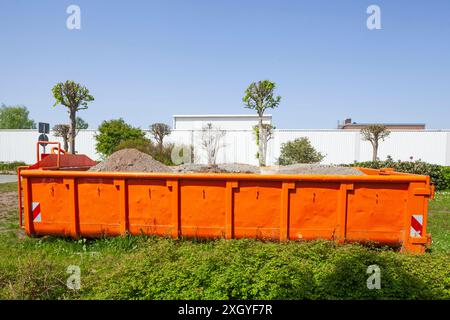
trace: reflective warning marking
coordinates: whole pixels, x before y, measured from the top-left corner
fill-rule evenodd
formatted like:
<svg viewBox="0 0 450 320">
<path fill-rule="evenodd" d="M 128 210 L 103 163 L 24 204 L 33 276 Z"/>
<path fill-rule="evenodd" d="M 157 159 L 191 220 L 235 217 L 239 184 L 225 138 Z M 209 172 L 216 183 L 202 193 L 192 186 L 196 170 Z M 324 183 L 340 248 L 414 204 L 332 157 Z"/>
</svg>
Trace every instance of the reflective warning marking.
<svg viewBox="0 0 450 320">
<path fill-rule="evenodd" d="M 32 202 L 32 206 L 33 222 L 41 222 L 41 212 L 40 203 L 38 202 Z"/>
<path fill-rule="evenodd" d="M 413 237 L 420 237 L 422 236 L 423 222 L 423 215 L 412 215 L 411 220 L 410 236 Z"/>
</svg>

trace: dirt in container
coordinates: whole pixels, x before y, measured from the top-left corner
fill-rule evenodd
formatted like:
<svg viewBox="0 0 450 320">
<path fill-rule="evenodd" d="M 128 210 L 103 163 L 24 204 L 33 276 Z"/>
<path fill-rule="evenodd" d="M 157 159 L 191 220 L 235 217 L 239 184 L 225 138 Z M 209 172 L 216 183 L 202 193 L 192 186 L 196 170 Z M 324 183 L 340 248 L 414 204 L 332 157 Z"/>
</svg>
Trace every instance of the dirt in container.
<svg viewBox="0 0 450 320">
<path fill-rule="evenodd" d="M 246 164 L 233 163 L 227 164 L 208 165 L 202 164 L 196 164 L 190 163 L 192 164 L 185 164 L 173 167 L 174 172 L 185 173 L 260 173 L 259 169 L 258 167 Z"/>
<path fill-rule="evenodd" d="M 135 149 L 123 149 L 114 153 L 110 156 L 104 161 L 96 165 L 89 169 L 89 171 L 98 172 L 172 172 L 171 168 L 154 159 L 149 155 L 139 151 Z"/>
<path fill-rule="evenodd" d="M 261 174 L 306 174 L 329 175 L 365 175 L 364 173 L 357 169 L 349 167 L 343 167 L 330 165 L 310 164 L 295 164 L 291 165 L 281 166 L 276 166 L 261 168 Z"/>
</svg>

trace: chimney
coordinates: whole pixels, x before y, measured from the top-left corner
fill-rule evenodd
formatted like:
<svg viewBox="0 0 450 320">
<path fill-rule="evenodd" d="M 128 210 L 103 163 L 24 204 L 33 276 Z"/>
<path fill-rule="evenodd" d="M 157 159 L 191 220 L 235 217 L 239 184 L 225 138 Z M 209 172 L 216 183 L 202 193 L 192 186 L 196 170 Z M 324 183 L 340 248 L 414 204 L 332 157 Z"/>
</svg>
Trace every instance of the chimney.
<svg viewBox="0 0 450 320">
<path fill-rule="evenodd" d="M 350 118 L 346 118 L 348 119 L 345 119 L 344 123 L 345 125 L 350 124 L 352 123 L 352 119 Z"/>
</svg>

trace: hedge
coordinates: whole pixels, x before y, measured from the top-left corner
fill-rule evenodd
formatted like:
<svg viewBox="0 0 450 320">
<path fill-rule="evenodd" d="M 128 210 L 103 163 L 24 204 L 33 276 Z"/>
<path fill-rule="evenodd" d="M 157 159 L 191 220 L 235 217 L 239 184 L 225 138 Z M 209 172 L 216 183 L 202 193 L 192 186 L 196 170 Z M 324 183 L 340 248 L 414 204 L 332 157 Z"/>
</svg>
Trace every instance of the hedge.
<svg viewBox="0 0 450 320">
<path fill-rule="evenodd" d="M 18 166 L 22 166 L 27 165 L 23 162 L 17 161 L 13 162 L 0 162 L 0 172 L 7 171 L 16 171 L 16 170 Z"/>
<path fill-rule="evenodd" d="M 370 168 L 376 169 L 385 168 L 394 168 L 396 171 L 401 172 L 415 174 L 426 175 L 430 176 L 431 182 L 435 185 L 437 190 L 446 190 L 450 189 L 450 167 L 433 164 L 428 163 L 420 160 L 412 161 L 394 161 L 390 158 L 389 157 L 386 161 L 381 161 L 355 162 L 349 166 L 357 167 Z"/>
</svg>

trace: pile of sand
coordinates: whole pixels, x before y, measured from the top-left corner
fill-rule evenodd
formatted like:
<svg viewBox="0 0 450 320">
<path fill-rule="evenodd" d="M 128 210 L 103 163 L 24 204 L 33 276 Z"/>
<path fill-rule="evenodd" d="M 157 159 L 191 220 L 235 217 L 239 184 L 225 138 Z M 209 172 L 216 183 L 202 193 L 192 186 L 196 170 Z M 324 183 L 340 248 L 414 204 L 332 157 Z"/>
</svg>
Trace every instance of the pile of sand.
<svg viewBox="0 0 450 320">
<path fill-rule="evenodd" d="M 188 173 L 260 173 L 259 168 L 255 166 L 244 164 L 235 163 L 227 164 L 208 165 L 200 164 L 196 164 L 190 163 L 192 164 L 185 164 L 173 167 L 173 172 Z"/>
<path fill-rule="evenodd" d="M 185 164 L 173 167 L 169 167 L 154 159 L 149 155 L 134 149 L 124 149 L 114 153 L 104 161 L 89 169 L 89 171 L 100 172 L 166 172 L 189 173 L 240 173 L 273 174 L 309 174 L 332 175 L 364 175 L 364 173 L 354 168 L 315 164 L 296 164 L 284 166 L 276 166 L 260 168 L 252 165 L 235 163 L 227 164 L 208 165 L 202 164 Z"/>
<path fill-rule="evenodd" d="M 277 166 L 262 168 L 261 171 L 262 174 L 307 174 L 330 175 L 365 175 L 364 173 L 354 168 L 350 167 L 343 167 L 330 165 L 310 164 L 292 164 L 294 165 Z"/>
<path fill-rule="evenodd" d="M 135 149 L 123 149 L 114 153 L 110 156 L 104 161 L 90 168 L 89 171 L 100 172 L 172 172 L 172 169 L 156 160 L 155 160 L 149 155 L 139 151 Z"/>
</svg>

